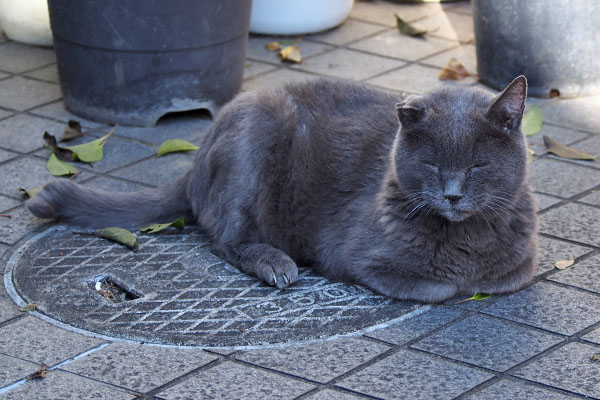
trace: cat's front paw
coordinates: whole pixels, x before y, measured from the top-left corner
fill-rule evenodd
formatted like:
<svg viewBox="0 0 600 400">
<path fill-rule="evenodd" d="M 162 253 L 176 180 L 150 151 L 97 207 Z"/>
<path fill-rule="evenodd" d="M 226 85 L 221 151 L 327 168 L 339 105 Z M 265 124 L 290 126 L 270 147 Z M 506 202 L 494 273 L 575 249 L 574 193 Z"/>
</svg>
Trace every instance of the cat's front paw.
<svg viewBox="0 0 600 400">
<path fill-rule="evenodd" d="M 278 251 L 269 254 L 262 258 L 256 267 L 254 272 L 259 279 L 271 286 L 275 286 L 279 289 L 285 288 L 295 282 L 298 278 L 298 269 L 296 263 L 287 255 Z"/>
</svg>

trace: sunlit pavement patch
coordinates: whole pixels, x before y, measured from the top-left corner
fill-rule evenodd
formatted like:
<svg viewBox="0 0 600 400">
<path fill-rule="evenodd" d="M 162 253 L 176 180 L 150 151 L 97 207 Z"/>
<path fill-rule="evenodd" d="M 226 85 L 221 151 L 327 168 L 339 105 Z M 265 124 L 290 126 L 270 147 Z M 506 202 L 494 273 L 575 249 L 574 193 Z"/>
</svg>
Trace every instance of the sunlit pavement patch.
<svg viewBox="0 0 600 400">
<path fill-rule="evenodd" d="M 240 347 L 298 342 L 358 333 L 401 317 L 418 308 L 414 303 L 397 301 L 377 295 L 362 287 L 330 282 L 307 269 L 301 269 L 298 281 L 282 291 L 269 287 L 244 274 L 211 253 L 205 236 L 188 229 L 183 233 L 163 233 L 155 235 L 139 235 L 139 250 L 135 252 L 103 239 L 75 234 L 72 227 L 55 227 L 31 239 L 14 253 L 8 265 L 5 281 L 20 303 L 35 303 L 37 312 L 61 323 L 99 335 L 150 343 L 212 347 Z"/>
</svg>

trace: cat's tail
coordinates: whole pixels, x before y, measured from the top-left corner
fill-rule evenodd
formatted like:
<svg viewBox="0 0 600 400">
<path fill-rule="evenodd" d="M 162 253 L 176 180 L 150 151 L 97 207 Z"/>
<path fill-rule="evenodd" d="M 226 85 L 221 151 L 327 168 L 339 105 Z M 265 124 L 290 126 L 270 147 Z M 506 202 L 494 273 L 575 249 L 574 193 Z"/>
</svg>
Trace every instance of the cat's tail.
<svg viewBox="0 0 600 400">
<path fill-rule="evenodd" d="M 47 184 L 38 194 L 27 200 L 26 206 L 36 216 L 42 218 L 55 218 L 74 225 L 96 228 L 113 227 L 120 227 L 130 229 L 137 229 L 155 223 L 169 223 L 183 216 L 188 223 L 192 217 L 192 212 L 186 191 L 188 175 L 175 182 L 162 187 L 129 193 L 112 193 L 88 188 L 68 180 L 63 180 Z"/>
</svg>

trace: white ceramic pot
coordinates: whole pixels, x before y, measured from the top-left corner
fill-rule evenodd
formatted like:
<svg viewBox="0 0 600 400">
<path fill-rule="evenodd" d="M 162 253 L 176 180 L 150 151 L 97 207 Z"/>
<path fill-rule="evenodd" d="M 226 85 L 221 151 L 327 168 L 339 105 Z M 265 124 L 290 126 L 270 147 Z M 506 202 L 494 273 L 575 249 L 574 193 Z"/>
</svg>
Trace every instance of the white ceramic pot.
<svg viewBox="0 0 600 400">
<path fill-rule="evenodd" d="M 251 33 L 270 34 L 293 35 L 318 32 L 332 28 L 344 22 L 352 8 L 354 0 L 253 0 L 250 28 Z"/>
<path fill-rule="evenodd" d="M 52 46 L 52 34 L 50 28 L 47 0 L 0 0 L 0 28 L 6 35 L 10 39 L 15 41 L 43 46 Z"/>
</svg>

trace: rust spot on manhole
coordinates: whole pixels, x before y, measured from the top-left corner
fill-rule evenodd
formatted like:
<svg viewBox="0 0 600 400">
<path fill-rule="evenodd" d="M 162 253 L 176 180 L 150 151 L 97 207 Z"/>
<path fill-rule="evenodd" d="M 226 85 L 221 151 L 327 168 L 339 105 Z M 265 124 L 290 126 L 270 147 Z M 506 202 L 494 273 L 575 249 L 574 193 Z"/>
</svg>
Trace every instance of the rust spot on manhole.
<svg viewBox="0 0 600 400">
<path fill-rule="evenodd" d="M 418 308 L 414 303 L 398 301 L 378 295 L 362 287 L 331 282 L 305 268 L 300 268 L 299 280 L 285 290 L 278 290 L 240 272 L 211 253 L 205 236 L 189 229 L 184 232 L 139 236 L 139 252 L 134 253 L 123 247 L 99 238 L 73 235 L 71 227 L 54 227 L 32 239 L 15 252 L 8 264 L 10 279 L 5 279 L 14 297 L 20 296 L 20 301 L 37 304 L 37 310 L 54 320 L 98 335 L 144 342 L 177 345 L 194 345 L 206 347 L 240 347 L 298 342 L 354 334 L 399 318 Z"/>
</svg>

